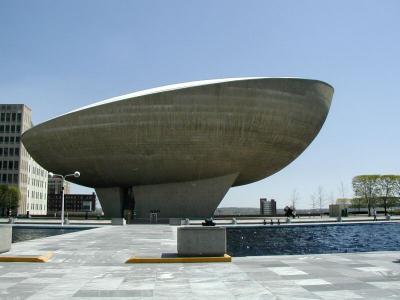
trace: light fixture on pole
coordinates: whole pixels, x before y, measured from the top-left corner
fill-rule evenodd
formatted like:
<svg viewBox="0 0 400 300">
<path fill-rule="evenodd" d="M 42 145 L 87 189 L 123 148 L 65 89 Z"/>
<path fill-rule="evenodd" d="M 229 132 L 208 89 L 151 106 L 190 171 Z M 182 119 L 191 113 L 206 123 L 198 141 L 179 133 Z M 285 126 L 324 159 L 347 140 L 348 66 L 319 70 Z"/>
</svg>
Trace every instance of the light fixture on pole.
<svg viewBox="0 0 400 300">
<path fill-rule="evenodd" d="M 80 177 L 80 173 L 79 171 L 75 171 L 73 174 L 69 174 L 65 175 L 55 174 L 51 172 L 48 173 L 48 174 L 51 178 L 56 177 L 58 177 L 62 179 L 61 190 L 62 196 L 62 200 L 61 217 L 61 226 L 65 225 L 64 224 L 64 184 L 65 178 L 69 177 L 73 177 L 77 178 Z"/>
</svg>

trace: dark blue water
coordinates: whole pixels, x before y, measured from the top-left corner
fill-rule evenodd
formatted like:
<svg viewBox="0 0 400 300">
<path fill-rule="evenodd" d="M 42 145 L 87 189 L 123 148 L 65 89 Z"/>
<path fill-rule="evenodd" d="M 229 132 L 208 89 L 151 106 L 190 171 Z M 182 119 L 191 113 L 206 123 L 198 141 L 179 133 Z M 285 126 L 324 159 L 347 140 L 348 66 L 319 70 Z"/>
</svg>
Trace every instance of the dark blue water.
<svg viewBox="0 0 400 300">
<path fill-rule="evenodd" d="M 13 243 L 40 238 L 68 233 L 70 233 L 83 230 L 92 229 L 90 228 L 48 228 L 26 227 L 13 227 L 12 232 L 12 241 Z"/>
<path fill-rule="evenodd" d="M 227 227 L 227 253 L 234 256 L 285 255 L 304 254 L 339 253 L 355 252 L 378 251 L 400 251 L 400 223 L 377 223 L 375 224 L 341 224 L 335 225 L 327 224 L 322 225 L 282 226 L 284 225 L 249 227 Z"/>
</svg>

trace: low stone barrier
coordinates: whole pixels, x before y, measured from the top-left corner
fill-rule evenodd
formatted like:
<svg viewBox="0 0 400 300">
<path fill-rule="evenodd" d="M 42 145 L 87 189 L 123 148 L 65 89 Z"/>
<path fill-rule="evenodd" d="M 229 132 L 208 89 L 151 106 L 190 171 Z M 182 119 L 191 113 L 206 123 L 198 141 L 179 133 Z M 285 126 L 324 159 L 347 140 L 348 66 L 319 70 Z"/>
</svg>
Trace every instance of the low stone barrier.
<svg viewBox="0 0 400 300">
<path fill-rule="evenodd" d="M 125 226 L 126 224 L 126 220 L 123 218 L 112 218 L 111 223 L 112 225 L 117 226 Z"/>
<path fill-rule="evenodd" d="M 226 252 L 226 231 L 225 227 L 203 226 L 184 226 L 178 228 L 177 233 L 177 246 L 178 256 L 223 256 Z"/>
<path fill-rule="evenodd" d="M 10 225 L 0 225 L 0 253 L 8 252 L 10 250 L 12 241 L 12 226 Z"/>
<path fill-rule="evenodd" d="M 179 226 L 183 224 L 184 224 L 184 220 L 183 220 L 180 218 L 169 218 L 169 225 L 175 226 Z"/>
</svg>

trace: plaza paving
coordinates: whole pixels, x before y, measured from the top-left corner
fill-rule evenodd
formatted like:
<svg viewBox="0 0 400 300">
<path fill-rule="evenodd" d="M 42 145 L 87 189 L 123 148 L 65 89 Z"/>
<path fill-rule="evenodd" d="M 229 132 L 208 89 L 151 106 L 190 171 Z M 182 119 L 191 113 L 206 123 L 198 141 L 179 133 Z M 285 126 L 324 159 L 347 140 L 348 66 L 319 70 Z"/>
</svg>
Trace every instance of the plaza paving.
<svg viewBox="0 0 400 300">
<path fill-rule="evenodd" d="M 55 252 L 53 258 L 47 263 L 0 263 L 0 299 L 176 299 L 367 299 L 400 299 L 400 252 L 384 252 L 345 254 L 335 254 L 296 256 L 266 256 L 233 258 L 233 263 L 175 264 L 124 264 L 127 258 L 133 256 L 159 256 L 163 253 L 176 253 L 176 227 L 165 225 L 131 225 L 123 227 L 106 226 L 99 228 L 13 244 L 12 251 L 6 254 L 41 254 L 51 251 Z"/>
</svg>

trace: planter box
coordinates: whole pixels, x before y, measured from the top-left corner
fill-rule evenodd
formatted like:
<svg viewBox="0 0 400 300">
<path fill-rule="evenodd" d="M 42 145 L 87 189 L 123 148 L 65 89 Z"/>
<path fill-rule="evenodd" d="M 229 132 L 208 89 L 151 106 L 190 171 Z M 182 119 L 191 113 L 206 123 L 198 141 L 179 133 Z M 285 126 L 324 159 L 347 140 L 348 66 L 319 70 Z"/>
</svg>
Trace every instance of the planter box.
<svg viewBox="0 0 400 300">
<path fill-rule="evenodd" d="M 12 241 L 12 226 L 10 225 L 0 225 L 0 253 L 7 252 L 10 250 Z"/>
<path fill-rule="evenodd" d="M 177 248 L 179 256 L 223 256 L 226 252 L 226 230 L 224 227 L 204 226 L 200 227 L 188 226 L 186 227 L 179 227 L 177 231 Z"/>
</svg>

